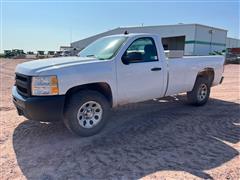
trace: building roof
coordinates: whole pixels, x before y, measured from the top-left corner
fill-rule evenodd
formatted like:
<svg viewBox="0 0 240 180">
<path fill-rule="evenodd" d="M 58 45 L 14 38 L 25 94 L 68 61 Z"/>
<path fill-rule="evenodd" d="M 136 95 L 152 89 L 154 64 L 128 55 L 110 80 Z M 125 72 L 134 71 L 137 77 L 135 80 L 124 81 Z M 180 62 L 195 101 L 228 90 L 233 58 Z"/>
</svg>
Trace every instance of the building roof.
<svg viewBox="0 0 240 180">
<path fill-rule="evenodd" d="M 226 31 L 228 30 L 223 29 L 210 26 L 206 25 L 199 24 L 195 23 L 189 24 L 178 23 L 180 24 L 165 25 L 161 25 L 145 26 L 129 26 L 119 27 L 112 29 L 108 31 L 103 32 L 92 36 L 90 36 L 86 38 L 76 41 L 72 42 L 71 44 L 72 44 L 82 41 L 88 40 L 95 37 L 100 37 L 106 35 L 110 35 L 107 33 L 112 32 L 113 32 L 117 30 L 124 30 L 136 28 L 141 28 L 145 29 L 150 28 L 167 27 L 171 27 L 184 26 L 198 26 L 207 27 L 213 29 L 224 31 L 228 32 Z"/>
<path fill-rule="evenodd" d="M 143 27 L 141 28 L 148 27 L 146 28 L 153 27 L 166 27 L 181 26 L 192 26 L 190 25 L 195 26 L 199 26 L 206 27 L 210 28 L 215 29 L 226 31 L 227 31 L 226 29 L 215 27 L 207 25 L 200 24 L 196 23 L 184 24 L 185 23 L 181 23 L 177 24 L 163 25 L 162 25 L 142 26 L 121 26 L 117 28 L 139 28 Z"/>
<path fill-rule="evenodd" d="M 227 37 L 227 39 L 236 40 L 238 40 L 239 42 L 240 39 L 237 38 Z"/>
</svg>

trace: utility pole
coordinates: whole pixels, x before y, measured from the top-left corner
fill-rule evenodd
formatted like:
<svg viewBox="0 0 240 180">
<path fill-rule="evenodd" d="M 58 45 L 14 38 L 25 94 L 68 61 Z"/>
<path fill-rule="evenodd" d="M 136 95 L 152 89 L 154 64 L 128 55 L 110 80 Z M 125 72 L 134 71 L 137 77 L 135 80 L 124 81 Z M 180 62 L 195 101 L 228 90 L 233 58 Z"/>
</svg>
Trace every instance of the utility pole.
<svg viewBox="0 0 240 180">
<path fill-rule="evenodd" d="M 73 43 L 72 42 L 72 27 L 70 27 L 70 43 L 69 44 Z"/>
</svg>

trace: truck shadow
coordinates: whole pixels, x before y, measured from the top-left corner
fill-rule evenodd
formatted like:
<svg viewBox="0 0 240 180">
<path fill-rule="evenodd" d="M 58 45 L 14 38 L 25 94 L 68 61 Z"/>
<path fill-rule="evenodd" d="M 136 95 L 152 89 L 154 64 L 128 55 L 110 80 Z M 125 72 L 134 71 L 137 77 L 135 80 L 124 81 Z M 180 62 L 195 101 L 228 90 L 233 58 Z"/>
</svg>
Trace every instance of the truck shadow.
<svg viewBox="0 0 240 180">
<path fill-rule="evenodd" d="M 21 124 L 15 129 L 13 137 L 13 145 L 19 166 L 27 179 L 77 179 L 123 179 L 137 179 L 158 171 L 168 170 L 175 171 L 184 171 L 205 179 L 212 177 L 203 171 L 217 167 L 239 155 L 238 151 L 225 142 L 234 144 L 239 142 L 240 138 L 240 131 L 239 104 L 215 99 L 211 99 L 208 104 L 202 107 L 191 107 L 178 99 L 185 99 L 185 95 L 158 100 L 135 104 L 122 107 L 115 111 L 103 132 L 97 135 L 87 138 L 76 137 L 68 132 L 63 124 L 43 124 L 33 121 L 26 121 Z"/>
</svg>

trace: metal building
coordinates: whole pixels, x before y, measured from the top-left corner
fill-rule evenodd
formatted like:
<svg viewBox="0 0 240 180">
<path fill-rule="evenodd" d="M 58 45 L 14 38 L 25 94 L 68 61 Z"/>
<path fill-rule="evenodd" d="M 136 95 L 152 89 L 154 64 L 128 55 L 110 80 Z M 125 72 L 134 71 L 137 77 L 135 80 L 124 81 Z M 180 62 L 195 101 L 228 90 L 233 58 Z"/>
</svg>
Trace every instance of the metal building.
<svg viewBox="0 0 240 180">
<path fill-rule="evenodd" d="M 152 33 L 161 35 L 164 49 L 169 50 L 183 50 L 185 55 L 207 55 L 214 51 L 221 51 L 226 49 L 227 30 L 222 29 L 199 24 L 179 24 L 175 25 L 167 25 L 153 26 L 131 27 L 121 27 L 108 31 L 99 34 L 71 43 L 72 47 L 80 50 L 84 48 L 89 44 L 99 38 L 105 36 L 124 33 L 126 30 L 130 33 Z"/>
<path fill-rule="evenodd" d="M 240 39 L 230 38 L 228 37 L 226 40 L 226 47 L 229 48 L 240 48 Z"/>
</svg>

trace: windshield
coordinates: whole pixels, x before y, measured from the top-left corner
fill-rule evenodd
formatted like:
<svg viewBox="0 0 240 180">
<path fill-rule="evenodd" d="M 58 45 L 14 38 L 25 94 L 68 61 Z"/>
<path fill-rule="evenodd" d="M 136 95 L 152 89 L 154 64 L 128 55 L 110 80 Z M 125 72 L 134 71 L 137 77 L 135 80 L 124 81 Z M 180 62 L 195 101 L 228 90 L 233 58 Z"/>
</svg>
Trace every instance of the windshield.
<svg viewBox="0 0 240 180">
<path fill-rule="evenodd" d="M 98 59 L 103 60 L 110 59 L 115 56 L 122 44 L 126 41 L 127 37 L 121 36 L 115 36 L 111 37 L 106 37 L 99 39 L 92 43 L 84 49 L 78 54 L 81 57 L 95 57 Z"/>
</svg>

